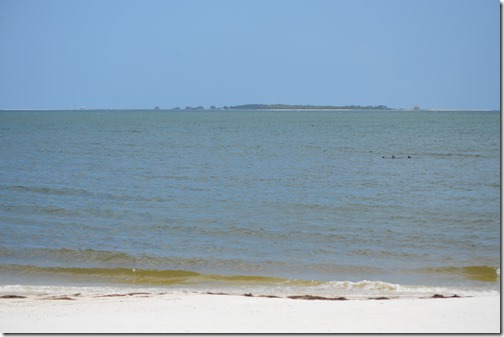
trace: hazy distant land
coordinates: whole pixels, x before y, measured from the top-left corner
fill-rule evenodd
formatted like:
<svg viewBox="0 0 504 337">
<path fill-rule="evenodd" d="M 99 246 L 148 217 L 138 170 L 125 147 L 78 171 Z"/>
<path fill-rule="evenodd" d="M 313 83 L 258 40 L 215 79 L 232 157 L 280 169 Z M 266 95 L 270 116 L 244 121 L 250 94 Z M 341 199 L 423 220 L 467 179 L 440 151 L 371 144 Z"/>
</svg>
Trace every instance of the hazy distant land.
<svg viewBox="0 0 504 337">
<path fill-rule="evenodd" d="M 290 110 L 353 110 L 393 110 L 385 105 L 372 106 L 350 105 L 344 106 L 322 105 L 302 105 L 280 104 L 245 104 L 243 105 L 229 106 L 217 107 L 213 105 L 209 107 L 211 110 L 220 109 L 247 110 L 245 109 L 254 110 L 277 110 L 281 109 Z M 202 106 L 195 107 L 187 106 L 184 110 L 199 110 L 206 109 Z M 174 109 L 180 109 L 179 107 Z"/>
<path fill-rule="evenodd" d="M 94 107 L 66 108 L 9 108 L 4 109 L 0 108 L 0 111 L 73 111 L 77 110 L 100 111 L 133 111 L 160 110 L 166 111 L 171 110 L 184 110 L 188 111 L 193 110 L 303 110 L 307 111 L 328 110 L 370 110 L 381 111 L 385 110 L 394 111 L 447 111 L 459 112 L 463 111 L 482 112 L 489 112 L 493 111 L 498 112 L 498 109 L 474 109 L 440 108 L 422 108 L 417 105 L 411 108 L 391 108 L 384 105 L 372 106 L 350 105 L 344 106 L 322 105 L 301 105 L 279 104 L 244 104 L 246 105 L 226 106 L 219 107 L 214 105 L 208 107 L 200 106 L 186 106 L 185 108 L 177 107 L 168 108 L 157 106 L 153 108 L 98 108 Z"/>
<path fill-rule="evenodd" d="M 356 109 L 360 110 L 365 109 L 377 109 L 381 110 L 385 109 L 389 109 L 386 105 L 372 106 L 363 106 L 357 105 L 343 106 L 321 105 L 300 105 L 278 104 L 248 104 L 244 105 L 241 105 L 229 107 L 232 109 L 310 109 L 314 110 L 333 109 Z"/>
</svg>

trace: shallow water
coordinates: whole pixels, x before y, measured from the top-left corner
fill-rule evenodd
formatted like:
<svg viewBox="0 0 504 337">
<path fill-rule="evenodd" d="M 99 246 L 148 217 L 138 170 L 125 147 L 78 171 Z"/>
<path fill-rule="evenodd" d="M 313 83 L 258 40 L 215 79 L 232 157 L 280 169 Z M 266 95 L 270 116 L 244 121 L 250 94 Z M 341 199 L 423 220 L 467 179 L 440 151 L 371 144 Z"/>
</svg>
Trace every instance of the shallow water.
<svg viewBox="0 0 504 337">
<path fill-rule="evenodd" d="M 233 276 L 242 275 L 249 281 L 275 285 L 287 282 L 358 282 L 366 280 L 408 285 L 498 288 L 500 268 L 500 114 L 496 112 L 368 111 L 0 111 L 0 272 L 11 282 L 66 282 L 193 286 L 217 282 L 233 284 Z"/>
</svg>

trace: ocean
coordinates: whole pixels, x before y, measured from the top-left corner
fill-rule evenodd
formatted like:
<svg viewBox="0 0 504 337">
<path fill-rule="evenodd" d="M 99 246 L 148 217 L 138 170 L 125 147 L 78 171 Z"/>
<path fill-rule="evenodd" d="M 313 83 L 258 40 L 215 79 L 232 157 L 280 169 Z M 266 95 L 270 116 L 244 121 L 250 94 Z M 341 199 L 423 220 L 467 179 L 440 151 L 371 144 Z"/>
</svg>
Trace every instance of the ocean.
<svg viewBox="0 0 504 337">
<path fill-rule="evenodd" d="M 268 294 L 325 294 L 355 296 L 382 294 L 399 297 L 440 292 L 467 295 L 500 292 L 500 113 L 483 111 L 398 111 L 394 110 L 298 111 L 213 110 L 209 111 L 147 110 L 75 110 L 71 111 L 0 111 L 0 287 L 41 287 L 45 286 L 124 287 L 178 291 L 201 291 L 250 292 Z"/>
</svg>

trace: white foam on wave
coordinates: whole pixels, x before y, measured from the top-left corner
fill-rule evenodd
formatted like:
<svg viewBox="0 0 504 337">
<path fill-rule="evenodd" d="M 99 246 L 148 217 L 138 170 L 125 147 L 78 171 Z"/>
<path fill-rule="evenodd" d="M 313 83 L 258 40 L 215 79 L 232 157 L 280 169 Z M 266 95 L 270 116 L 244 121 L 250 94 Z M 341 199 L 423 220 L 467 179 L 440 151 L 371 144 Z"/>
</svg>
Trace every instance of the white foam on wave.
<svg viewBox="0 0 504 337">
<path fill-rule="evenodd" d="M 390 283 L 379 281 L 373 281 L 363 280 L 358 282 L 344 281 L 331 281 L 312 288 L 316 292 L 337 294 L 341 296 L 359 297 L 382 296 L 398 297 L 402 298 L 417 297 L 429 297 L 436 294 L 440 294 L 446 296 L 451 296 L 455 295 L 462 296 L 495 296 L 500 294 L 499 290 L 489 288 L 471 287 L 459 286 L 461 287 L 447 286 L 431 286 L 405 285 Z"/>
</svg>

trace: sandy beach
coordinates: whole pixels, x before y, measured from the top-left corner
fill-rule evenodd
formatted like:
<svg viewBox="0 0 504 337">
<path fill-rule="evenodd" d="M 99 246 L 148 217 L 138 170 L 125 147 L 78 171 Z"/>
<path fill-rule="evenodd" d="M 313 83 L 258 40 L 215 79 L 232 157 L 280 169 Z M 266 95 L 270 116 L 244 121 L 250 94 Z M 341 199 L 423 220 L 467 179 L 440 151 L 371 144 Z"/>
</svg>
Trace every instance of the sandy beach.
<svg viewBox="0 0 504 337">
<path fill-rule="evenodd" d="M 500 300 L 498 296 L 455 298 L 433 298 L 358 300 L 312 300 L 300 299 L 190 293 L 140 293 L 91 294 L 29 294 L 19 295 L 2 293 L 0 297 L 0 331 L 4 333 L 209 333 L 440 333 L 500 333 Z"/>
</svg>

